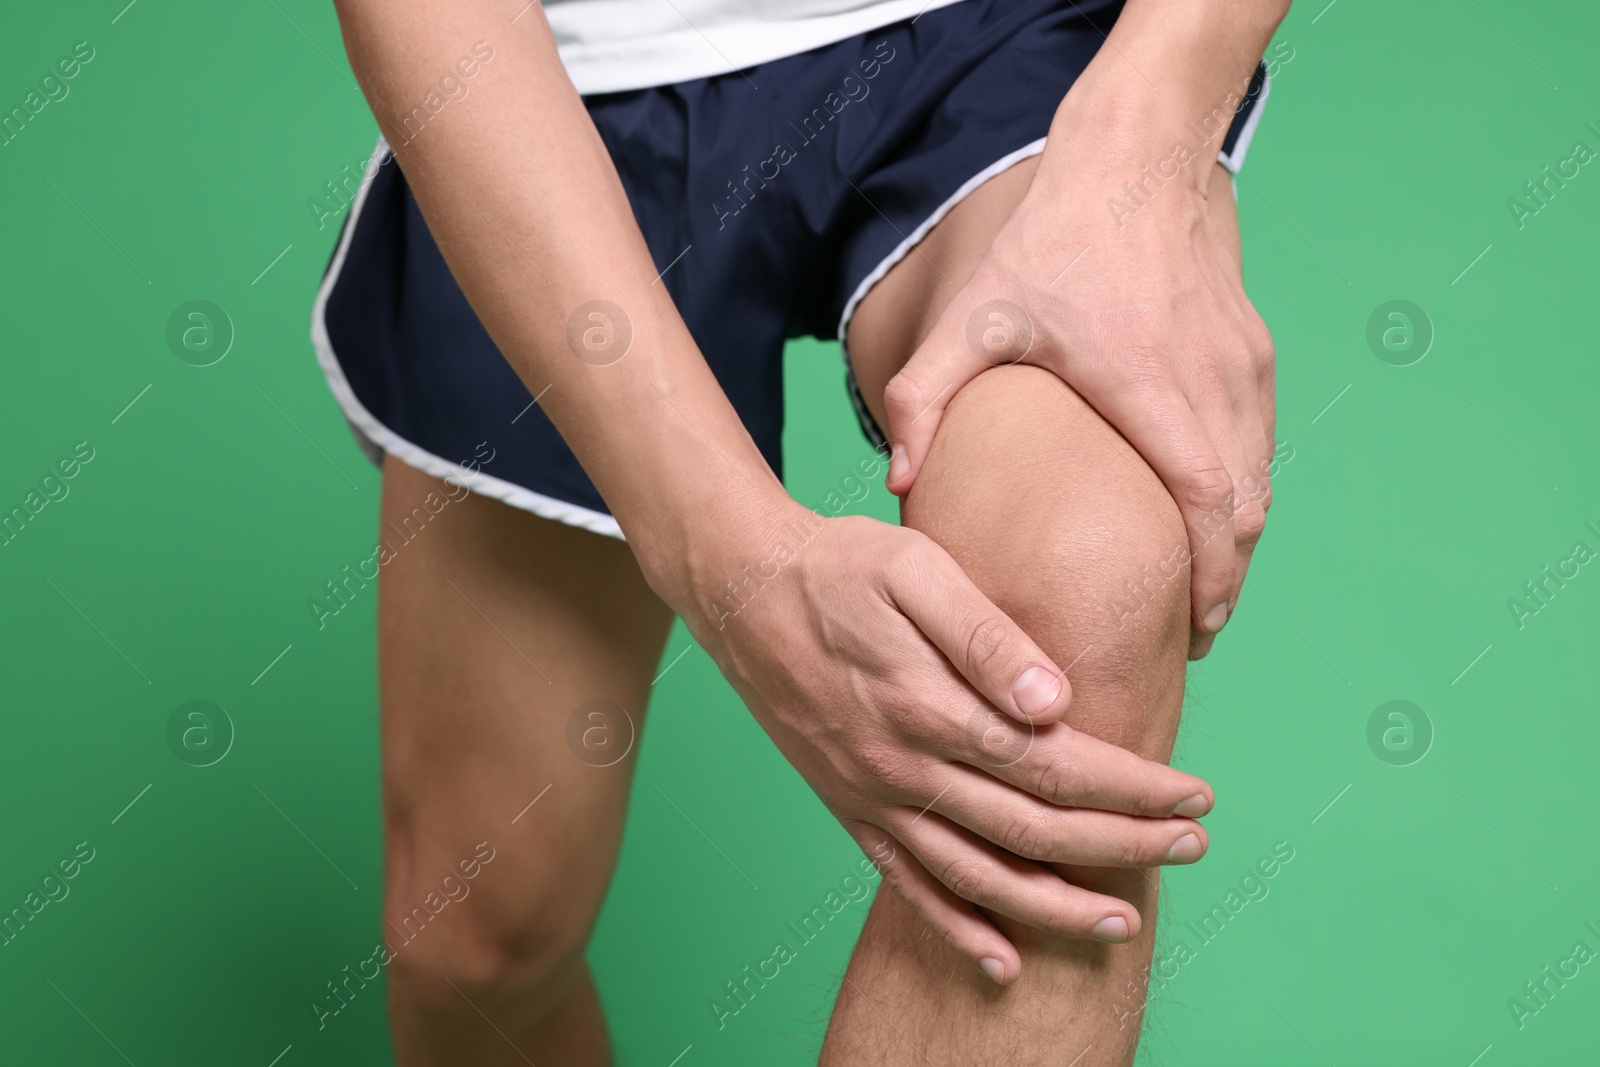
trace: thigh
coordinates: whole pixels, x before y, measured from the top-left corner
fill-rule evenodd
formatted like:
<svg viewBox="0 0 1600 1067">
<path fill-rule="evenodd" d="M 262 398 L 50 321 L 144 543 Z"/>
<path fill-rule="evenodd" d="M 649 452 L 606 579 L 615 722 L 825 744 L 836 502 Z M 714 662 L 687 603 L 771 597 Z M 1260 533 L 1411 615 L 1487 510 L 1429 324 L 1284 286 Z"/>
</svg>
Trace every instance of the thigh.
<svg viewBox="0 0 1600 1067">
<path fill-rule="evenodd" d="M 475 959 L 487 975 L 516 962 L 535 969 L 582 947 L 614 867 L 645 703 L 673 615 L 648 587 L 624 542 L 544 519 L 432 478 L 389 456 L 384 467 L 382 538 L 392 551 L 379 577 L 379 639 L 388 937 L 406 939 L 412 932 L 398 925 L 462 861 L 492 850 L 493 858 L 470 888 L 474 903 L 439 913 L 444 936 L 429 932 L 399 958 L 457 957 L 447 970 L 471 979 Z"/>
</svg>

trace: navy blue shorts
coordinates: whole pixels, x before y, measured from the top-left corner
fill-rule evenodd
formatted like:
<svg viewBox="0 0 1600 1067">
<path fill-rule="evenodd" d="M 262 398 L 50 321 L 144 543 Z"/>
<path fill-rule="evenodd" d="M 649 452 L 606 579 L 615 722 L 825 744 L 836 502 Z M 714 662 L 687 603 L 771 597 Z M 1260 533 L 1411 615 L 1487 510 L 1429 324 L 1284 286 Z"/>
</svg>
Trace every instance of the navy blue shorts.
<svg viewBox="0 0 1600 1067">
<path fill-rule="evenodd" d="M 615 165 L 658 270 L 698 346 L 768 463 L 781 475 L 782 351 L 789 337 L 844 338 L 849 318 L 867 292 L 961 199 L 990 177 L 1043 149 L 1045 133 L 1062 98 L 1099 49 L 1122 4 L 1117 0 L 964 0 L 865 34 L 738 72 L 642 90 L 590 96 L 584 100 Z M 488 336 L 447 269 L 400 171 L 381 141 L 336 247 L 313 313 L 312 335 L 329 384 L 370 457 L 386 453 L 438 477 L 482 467 L 467 483 L 476 491 L 543 516 L 618 537 L 618 526 L 575 457 Z M 1220 161 L 1237 171 L 1259 117 L 1268 84 L 1262 67 L 1220 145 Z M 882 442 L 847 372 L 847 385 L 870 441 Z"/>
</svg>

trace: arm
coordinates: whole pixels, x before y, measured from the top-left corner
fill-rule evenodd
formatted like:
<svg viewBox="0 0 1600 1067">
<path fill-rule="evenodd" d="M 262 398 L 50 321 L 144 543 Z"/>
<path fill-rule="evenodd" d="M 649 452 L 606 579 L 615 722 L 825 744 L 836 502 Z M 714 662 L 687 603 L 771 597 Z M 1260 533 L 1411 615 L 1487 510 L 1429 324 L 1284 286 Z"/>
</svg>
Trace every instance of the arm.
<svg viewBox="0 0 1600 1067">
<path fill-rule="evenodd" d="M 562 68 L 541 8 L 484 0 L 342 0 L 338 5 L 352 64 L 451 270 L 494 340 L 565 437 L 619 520 L 651 586 L 684 619 L 773 739 L 861 843 L 883 844 L 879 828 L 902 823 L 930 800 L 885 781 L 886 753 L 932 771 L 953 762 L 988 767 L 980 739 L 964 726 L 991 705 L 1024 722 L 1055 723 L 1071 699 L 1060 668 L 974 587 L 946 553 L 922 534 L 864 519 L 824 520 L 792 501 L 760 457 L 661 286 L 608 154 Z M 994 776 L 1008 782 L 961 813 L 974 833 L 995 839 L 1046 801 L 1111 809 L 1082 813 L 1081 836 L 1058 857 L 1113 864 L 1155 862 L 1197 825 L 1171 813 L 1203 814 L 1212 801 L 1204 782 L 1084 735 L 1061 731 Z M 479 40 L 496 50 L 467 105 L 450 109 L 409 140 L 401 117 L 423 103 L 438 79 Z M 1138 924 L 1129 904 L 1058 881 L 1044 889 L 1019 880 L 999 906 L 1044 892 L 1077 915 L 1080 937 L 1112 913 Z M 939 922 L 972 958 L 1017 959 L 1005 937 L 970 910 L 941 900 Z M 787 539 L 796 541 L 776 580 L 733 618 L 715 598 Z M 571 319 L 575 308 L 598 298 L 616 306 L 610 322 Z M 917 848 L 874 850 L 874 856 L 916 866 Z M 1080 771 L 1067 784 L 1047 771 L 1065 761 Z"/>
<path fill-rule="evenodd" d="M 1179 504 L 1190 541 L 1193 655 L 1203 655 L 1235 606 L 1271 497 L 1265 471 L 1273 451 L 1274 379 L 1271 338 L 1239 284 L 1237 238 L 1216 227 L 1206 212 L 1208 184 L 1220 144 L 1257 61 L 1288 8 L 1288 0 L 1130 0 L 1104 46 L 1058 108 L 1033 184 L 966 287 L 950 304 L 929 339 L 885 391 L 890 439 L 897 448 L 887 486 L 902 495 L 910 489 L 930 449 L 945 406 L 965 383 L 992 365 L 1020 360 L 1050 369 L 1083 396 L 1134 445 Z M 1006 347 L 1017 326 L 993 317 L 996 299 L 1020 309 L 1034 340 L 1025 354 Z M 987 352 L 966 341 L 974 335 L 999 347 Z"/>
<path fill-rule="evenodd" d="M 721 515 L 743 526 L 787 498 L 713 378 L 661 284 L 607 151 L 561 64 L 541 8 L 535 3 L 511 25 L 520 3 L 341 0 L 339 10 L 351 63 L 457 282 L 500 348 L 572 448 L 604 497 L 653 581 L 670 581 L 668 560 L 684 557 L 698 516 Z M 437 89 L 439 79 L 480 40 L 494 49 L 493 63 L 482 68 L 467 104 L 444 111 L 413 137 L 402 122 Z M 632 335 L 621 360 L 596 366 L 614 352 L 600 352 L 588 363 L 568 346 L 568 325 L 575 308 L 599 298 L 622 309 L 619 322 L 581 321 L 594 345 Z M 687 592 L 656 585 L 670 604 Z"/>
</svg>

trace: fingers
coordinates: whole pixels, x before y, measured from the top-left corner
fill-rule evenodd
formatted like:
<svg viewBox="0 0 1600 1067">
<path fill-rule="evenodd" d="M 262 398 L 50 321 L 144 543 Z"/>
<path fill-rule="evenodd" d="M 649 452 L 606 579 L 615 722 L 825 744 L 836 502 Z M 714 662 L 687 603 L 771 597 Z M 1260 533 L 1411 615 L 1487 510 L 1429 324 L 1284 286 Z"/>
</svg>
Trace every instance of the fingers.
<svg viewBox="0 0 1600 1067">
<path fill-rule="evenodd" d="M 1261 450 L 1262 433 L 1253 395 L 1249 401 L 1236 405 L 1231 415 L 1214 415 L 1207 420 L 1234 484 L 1232 517 L 1232 580 L 1227 592 L 1224 612 L 1219 613 L 1224 626 L 1236 609 L 1253 552 L 1265 529 L 1266 509 L 1270 502 L 1270 485 L 1267 472 L 1271 455 L 1270 443 L 1265 454 Z M 1196 661 L 1208 654 L 1217 634 L 1210 626 L 1201 626 L 1191 630 L 1189 658 Z"/>
<path fill-rule="evenodd" d="M 1233 480 L 1233 532 L 1234 572 L 1228 598 L 1228 616 L 1235 610 L 1253 552 L 1263 533 L 1270 496 L 1269 471 L 1273 447 L 1261 422 L 1256 375 L 1251 361 L 1218 361 L 1219 372 L 1225 379 L 1225 393 L 1216 390 L 1190 399 Z"/>
<path fill-rule="evenodd" d="M 1020 975 L 1021 956 L 1013 944 L 969 903 L 952 892 L 936 878 L 906 849 L 876 827 L 858 822 L 844 824 L 869 855 L 893 857 L 887 862 L 875 858 L 885 882 L 942 940 L 999 984 L 1007 984 Z"/>
<path fill-rule="evenodd" d="M 1209 838 L 1200 824 L 1184 817 L 1143 818 L 1119 813 L 1048 804 L 971 768 L 951 766 L 952 781 L 925 811 L 943 816 L 1013 854 L 1037 861 L 1083 866 L 1125 868 L 1194 863 L 1204 855 Z"/>
<path fill-rule="evenodd" d="M 1265 526 L 1266 513 L 1271 504 L 1271 467 L 1275 453 L 1275 362 L 1271 335 L 1240 284 L 1236 262 L 1219 282 L 1222 291 L 1231 294 L 1238 316 L 1238 344 L 1230 366 L 1234 368 L 1230 388 L 1234 424 L 1249 467 L 1247 477 L 1236 488 L 1236 569 L 1234 595 L 1230 603 L 1230 613 L 1237 604 L 1251 558 Z M 1205 639 L 1201 656 L 1211 643 Z"/>
<path fill-rule="evenodd" d="M 1020 722 L 1045 723 L 1059 721 L 1070 703 L 1070 686 L 1062 671 L 1011 619 L 983 595 L 944 551 L 928 540 L 927 550 L 905 564 L 915 571 L 901 573 L 887 590 L 900 610 L 933 642 L 967 681 L 988 701 Z"/>
<path fill-rule="evenodd" d="M 1272 494 L 1270 472 L 1274 443 L 1262 424 L 1253 389 L 1250 396 L 1240 404 L 1238 414 L 1242 445 L 1249 463 L 1248 470 L 1236 492 L 1235 528 L 1237 537 L 1235 556 L 1236 569 L 1234 594 L 1230 602 L 1230 614 L 1236 608 L 1253 554 L 1264 532 Z"/>
<path fill-rule="evenodd" d="M 1052 805 L 1097 810 L 1147 818 L 1202 817 L 1214 807 L 1214 792 L 1204 780 L 1058 723 L 1034 728 L 1007 722 L 995 715 L 961 750 L 946 755 Z"/>
<path fill-rule="evenodd" d="M 1164 483 L 1179 508 L 1190 539 L 1192 616 L 1197 631 L 1213 635 L 1226 623 L 1235 585 L 1234 477 L 1212 443 L 1202 423 L 1182 394 L 1175 391 L 1161 396 L 1129 397 L 1118 425 Z"/>
<path fill-rule="evenodd" d="M 1265 514 L 1262 504 L 1262 479 L 1264 475 L 1253 462 L 1260 452 L 1259 438 L 1250 433 L 1251 423 L 1255 422 L 1254 410 L 1250 411 L 1247 418 L 1241 418 L 1240 405 L 1227 406 L 1223 397 L 1213 397 L 1209 403 L 1196 407 L 1218 454 L 1223 460 L 1232 482 L 1232 543 L 1228 546 L 1232 553 L 1231 579 L 1227 591 L 1224 621 L 1231 616 L 1236 605 L 1250 556 L 1263 531 Z"/>
<path fill-rule="evenodd" d="M 886 489 L 902 497 L 910 490 L 927 457 L 947 404 L 962 387 L 989 365 L 960 345 L 924 345 L 918 348 L 885 388 L 884 401 L 888 423 L 886 430 L 892 449 Z"/>
<path fill-rule="evenodd" d="M 1009 917 L 1028 926 L 1059 937 L 1121 943 L 1136 937 L 1142 924 L 1137 909 L 1125 901 L 1074 886 L 1046 868 L 1006 852 L 939 815 L 931 813 L 889 828 L 948 892 L 965 901 Z"/>
</svg>

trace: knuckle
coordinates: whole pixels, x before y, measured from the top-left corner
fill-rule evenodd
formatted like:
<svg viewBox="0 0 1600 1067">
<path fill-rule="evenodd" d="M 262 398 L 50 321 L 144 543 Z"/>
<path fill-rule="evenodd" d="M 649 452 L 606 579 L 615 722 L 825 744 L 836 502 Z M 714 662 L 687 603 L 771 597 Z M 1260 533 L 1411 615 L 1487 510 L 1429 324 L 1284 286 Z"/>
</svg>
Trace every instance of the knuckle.
<svg viewBox="0 0 1600 1067">
<path fill-rule="evenodd" d="M 1252 314 L 1248 316 L 1247 333 L 1247 341 L 1255 359 L 1257 368 L 1264 371 L 1275 364 L 1275 342 L 1269 329 L 1258 314 Z"/>
<path fill-rule="evenodd" d="M 1237 542 L 1246 545 L 1253 545 L 1258 542 L 1264 531 L 1266 520 L 1265 505 L 1259 500 L 1251 500 L 1235 511 L 1234 520 Z"/>
<path fill-rule="evenodd" d="M 970 628 L 965 650 L 965 660 L 970 667 L 978 671 L 984 671 L 1005 665 L 1010 656 L 1010 630 L 1003 619 L 993 616 L 979 618 Z"/>
<path fill-rule="evenodd" d="M 916 381 L 905 372 L 901 371 L 891 378 L 884 390 L 884 401 L 886 409 L 894 416 L 914 414 L 919 406 L 922 391 Z"/>
<path fill-rule="evenodd" d="M 920 754 L 929 748 L 959 740 L 960 736 L 942 704 L 944 692 L 928 690 L 917 696 L 907 693 L 899 694 L 881 703 L 883 720 L 896 744 L 892 746 L 894 754 L 889 757 L 903 769 L 896 780 L 922 776 L 912 774 L 915 753 Z"/>
<path fill-rule="evenodd" d="M 1181 490 L 1185 503 L 1192 507 L 1199 508 L 1214 512 L 1225 511 L 1231 517 L 1233 481 L 1229 473 L 1218 459 L 1211 457 L 1196 460 L 1183 475 Z"/>
<path fill-rule="evenodd" d="M 1032 859 L 1047 859 L 1054 853 L 1054 836 L 1039 813 L 1032 813 L 1008 824 L 999 843 L 1006 850 L 1016 855 Z"/>
<path fill-rule="evenodd" d="M 885 721 L 902 736 L 916 732 L 922 718 L 921 709 L 914 701 L 897 691 L 894 695 L 883 700 L 880 704 Z"/>
<path fill-rule="evenodd" d="M 989 899 L 989 887 L 990 879 L 983 864 L 969 859 L 957 859 L 946 863 L 939 878 L 953 894 L 971 902 L 978 903 Z"/>
<path fill-rule="evenodd" d="M 1201 395 L 1225 395 L 1227 392 L 1232 360 L 1227 360 L 1223 353 L 1209 348 L 1202 348 L 1193 359 L 1190 372 L 1193 376 L 1194 386 Z"/>
<path fill-rule="evenodd" d="M 1170 806 L 1155 783 L 1151 781 L 1143 781 L 1131 790 L 1129 801 L 1133 814 L 1152 817 L 1165 816 Z"/>
<path fill-rule="evenodd" d="M 1081 798 L 1081 790 L 1071 761 L 1060 757 L 1051 757 L 1044 761 L 1037 769 L 1033 779 L 1033 794 L 1041 799 L 1056 805 L 1075 805 Z"/>
<path fill-rule="evenodd" d="M 911 784 L 911 762 L 903 751 L 894 745 L 878 742 L 863 745 L 857 752 L 856 759 L 859 771 L 869 783 L 887 785 L 897 788 L 905 788 Z"/>
<path fill-rule="evenodd" d="M 1172 364 L 1154 341 L 1132 340 L 1119 351 L 1117 363 L 1130 386 L 1139 389 L 1153 391 L 1165 388 L 1173 376 Z"/>
<path fill-rule="evenodd" d="M 897 536 L 882 570 L 887 580 L 896 585 L 907 586 L 918 586 L 933 581 L 938 567 L 938 559 L 934 544 L 923 535 L 906 527 L 900 527 L 911 536 Z"/>
</svg>

